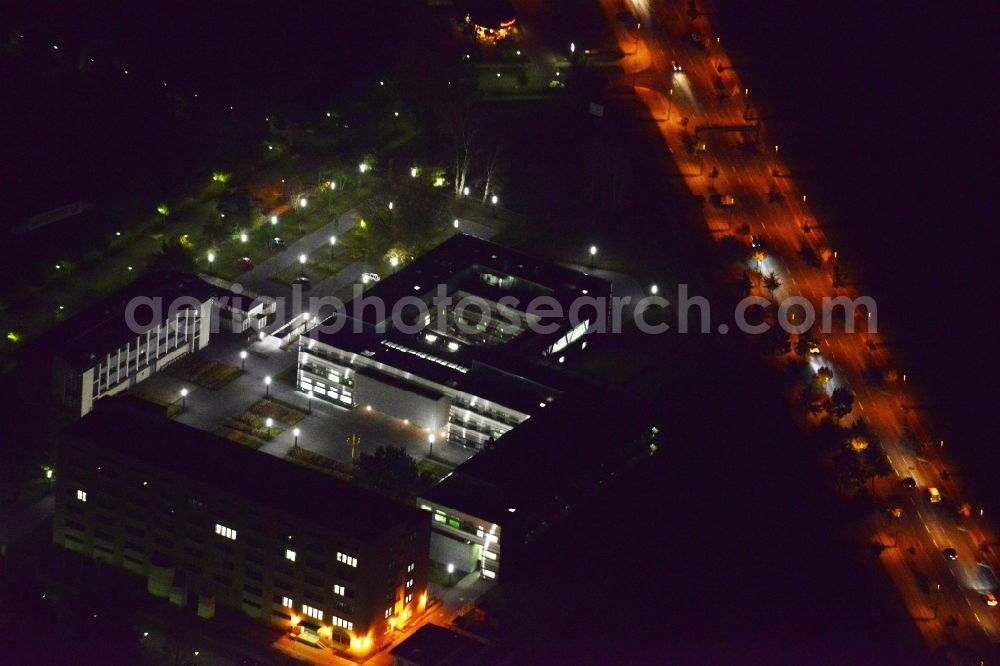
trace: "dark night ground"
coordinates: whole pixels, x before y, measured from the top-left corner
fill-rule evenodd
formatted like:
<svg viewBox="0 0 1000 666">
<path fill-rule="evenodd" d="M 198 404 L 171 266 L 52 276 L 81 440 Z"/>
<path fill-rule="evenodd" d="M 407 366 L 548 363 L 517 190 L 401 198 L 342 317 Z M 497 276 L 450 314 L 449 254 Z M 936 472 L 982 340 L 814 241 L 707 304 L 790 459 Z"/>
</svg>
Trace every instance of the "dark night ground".
<svg viewBox="0 0 1000 666">
<path fill-rule="evenodd" d="M 900 662 L 917 640 L 887 579 L 865 552 L 840 540 L 846 510 L 829 498 L 808 446 L 795 432 L 766 370 L 747 363 L 737 341 L 704 358 L 685 350 L 702 342 L 672 337 L 664 343 L 663 363 L 650 365 L 650 374 L 676 381 L 691 378 L 692 416 L 678 423 L 680 434 L 636 480 L 594 503 L 594 518 L 580 516 L 551 540 L 554 553 L 534 603 L 523 607 L 524 630 L 516 632 L 523 644 L 559 662 L 574 656 L 586 663 L 661 661 L 665 653 L 678 661 L 771 662 Z M 784 45 L 767 66 L 749 67 L 744 74 L 776 109 L 789 157 L 806 166 L 819 205 L 864 240 L 864 271 L 876 281 L 875 293 L 897 307 L 884 317 L 912 343 L 910 352 L 922 374 L 932 373 L 943 397 L 952 397 L 943 412 L 967 445 L 988 433 L 986 415 L 969 405 L 982 405 L 979 350 L 992 335 L 975 326 L 954 333 L 950 324 L 973 304 L 968 285 L 988 282 L 983 208 L 968 204 L 984 192 L 974 179 L 993 172 L 974 161 L 987 107 L 961 105 L 962 96 L 985 89 L 985 78 L 973 76 L 978 58 L 960 58 L 969 44 L 989 42 L 964 37 L 977 22 L 958 12 L 931 36 L 895 21 L 900 11 L 873 25 L 870 14 L 851 15 L 817 8 L 808 14 L 780 7 L 771 14 L 738 14 L 747 28 L 722 29 L 738 51 L 766 53 L 778 42 Z M 511 203 L 516 208 L 553 214 L 575 192 L 572 178 L 554 184 L 550 203 L 538 195 Z M 668 241 L 666 275 L 690 280 L 677 266 L 689 265 L 700 249 L 685 257 L 683 235 Z M 569 215 L 547 238 L 587 242 L 587 219 Z M 51 636 L 54 630 L 42 615 L 5 638 L 20 648 L 29 645 L 33 627 Z M 829 93 L 835 83 L 847 101 L 873 96 L 864 114 L 838 107 Z M 663 221 L 671 210 L 643 198 L 634 205 L 650 224 Z M 893 156 L 925 153 L 943 159 L 947 167 L 922 175 L 921 161 Z M 926 44 L 917 56 L 901 51 L 887 60 L 887 43 Z M 652 171 L 635 188 L 660 197 L 664 189 Z M 870 166 L 863 172 L 840 168 L 837 163 L 862 154 Z M 831 27 L 828 48 L 805 49 L 823 26 Z M 924 88 L 943 91 L 945 107 L 930 106 Z M 941 120 L 968 120 L 954 136 Z M 932 306 L 914 302 L 914 293 L 935 294 Z M 563 143 L 574 143 L 571 122 L 563 124 Z M 792 18 L 807 25 L 800 33 L 782 23 Z M 524 167 L 521 177 L 530 182 L 533 168 Z M 967 193 L 956 184 L 973 177 Z M 955 422 L 960 414 L 969 417 L 959 430 Z M 849 75 L 839 64 L 849 55 Z M 945 348 L 925 346 L 931 337 Z M 525 132 L 545 132 L 543 123 Z M 893 271 L 874 273 L 880 263 Z"/>
</svg>

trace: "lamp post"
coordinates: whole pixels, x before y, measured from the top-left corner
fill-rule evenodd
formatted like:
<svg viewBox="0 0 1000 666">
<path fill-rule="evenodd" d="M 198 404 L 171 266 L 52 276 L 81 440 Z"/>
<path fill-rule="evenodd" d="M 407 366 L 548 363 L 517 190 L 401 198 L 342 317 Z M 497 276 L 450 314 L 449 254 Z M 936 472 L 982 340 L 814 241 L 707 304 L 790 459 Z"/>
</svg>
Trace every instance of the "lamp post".
<svg viewBox="0 0 1000 666">
<path fill-rule="evenodd" d="M 455 570 L 454 564 L 450 563 L 447 566 L 447 570 L 449 578 L 449 586 L 453 585 L 452 584 L 452 576 L 454 572 L 454 568 Z"/>
<path fill-rule="evenodd" d="M 300 226 L 300 233 L 301 235 L 304 223 L 304 212 L 308 204 L 308 199 L 304 196 L 300 196 L 298 200 L 298 209 L 299 215 L 298 215 Z"/>
<path fill-rule="evenodd" d="M 186 408 L 186 398 L 189 392 L 187 388 L 182 388 L 180 393 L 182 400 L 182 405 L 181 412 L 184 412 Z"/>
<path fill-rule="evenodd" d="M 390 257 L 389 262 L 391 267 L 394 273 L 399 263 L 399 260 L 397 256 L 394 255 Z"/>
<path fill-rule="evenodd" d="M 428 436 L 429 448 L 429 453 L 428 458 L 433 457 L 433 445 L 435 442 L 435 436 L 433 433 Z"/>
<path fill-rule="evenodd" d="M 457 231 L 459 228 L 460 222 L 458 218 L 455 218 L 453 222 L 453 226 Z"/>
<path fill-rule="evenodd" d="M 264 378 L 265 390 L 265 396 L 269 398 L 269 391 L 272 379 L 269 375 Z"/>
<path fill-rule="evenodd" d="M 294 446 L 298 446 L 298 440 L 300 433 L 300 429 L 296 427 L 293 431 L 294 439 Z"/>
<path fill-rule="evenodd" d="M 273 424 L 273 419 L 271 418 L 267 418 L 265 422 L 265 426 L 266 424 L 268 438 L 272 437 L 271 436 L 271 431 Z"/>
<path fill-rule="evenodd" d="M 278 221 L 278 216 L 276 215 L 272 215 L 270 219 L 270 224 L 271 222 L 272 227 L 277 225 Z"/>
<path fill-rule="evenodd" d="M 304 267 L 308 257 L 304 254 L 300 254 L 299 258 L 300 266 L 300 277 L 304 277 Z"/>
<path fill-rule="evenodd" d="M 656 295 L 658 292 L 658 285 L 654 284 L 651 285 L 650 291 L 652 295 Z"/>
<path fill-rule="evenodd" d="M 242 352 L 241 350 L 239 355 L 241 360 L 241 371 L 245 371 L 245 362 L 247 357 L 247 353 L 244 349 Z"/>
<path fill-rule="evenodd" d="M 596 245 L 591 245 L 589 249 L 590 259 L 591 257 L 590 266 L 593 270 L 594 264 L 598 249 Z"/>
<path fill-rule="evenodd" d="M 207 258 L 209 270 L 209 274 L 212 274 L 212 269 L 213 263 L 215 259 L 215 255 L 212 251 L 207 254 Z"/>
<path fill-rule="evenodd" d="M 337 240 L 335 235 L 331 235 L 329 239 L 330 249 L 330 256 L 332 262 L 334 249 Z"/>
<path fill-rule="evenodd" d="M 674 91 L 672 87 L 669 89 L 668 100 L 668 112 L 666 120 L 669 124 L 672 108 L 672 99 Z"/>
</svg>

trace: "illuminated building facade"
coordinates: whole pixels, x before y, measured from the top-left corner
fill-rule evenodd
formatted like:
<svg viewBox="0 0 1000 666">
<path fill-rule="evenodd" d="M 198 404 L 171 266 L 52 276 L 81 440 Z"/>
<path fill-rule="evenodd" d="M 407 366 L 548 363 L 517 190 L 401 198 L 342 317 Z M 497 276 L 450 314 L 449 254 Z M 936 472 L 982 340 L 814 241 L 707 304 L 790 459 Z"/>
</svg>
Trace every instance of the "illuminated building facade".
<svg viewBox="0 0 1000 666">
<path fill-rule="evenodd" d="M 429 529 L 426 514 L 287 461 L 167 419 L 162 408 L 125 395 L 102 402 L 94 412 L 77 423 L 59 447 L 53 537 L 56 544 L 144 577 L 149 592 L 182 607 L 194 606 L 201 617 L 212 618 L 218 606 L 298 634 L 301 638 L 353 656 L 365 656 L 391 640 L 394 631 L 425 610 Z"/>
<path fill-rule="evenodd" d="M 533 258 L 472 236 L 458 234 L 349 302 L 343 315 L 335 315 L 300 339 L 297 385 L 300 390 L 347 408 L 373 410 L 426 429 L 433 435 L 479 451 L 549 405 L 564 389 L 567 379 L 556 370 L 567 353 L 583 348 L 589 323 L 599 316 L 596 308 L 606 308 L 612 285 L 604 280 Z M 542 320 L 529 304 L 542 301 L 559 306 L 564 316 Z M 575 298 L 593 298 L 594 308 L 580 307 L 576 324 L 569 314 Z"/>
<path fill-rule="evenodd" d="M 123 392 L 184 356 L 204 348 L 209 342 L 212 332 L 225 327 L 234 332 L 242 332 L 263 320 L 274 308 L 274 302 L 245 297 L 211 285 L 194 275 L 174 272 L 153 272 L 145 275 L 109 298 L 61 324 L 40 339 L 39 345 L 51 351 L 52 390 L 60 402 L 76 416 L 87 415 L 100 398 Z"/>
</svg>

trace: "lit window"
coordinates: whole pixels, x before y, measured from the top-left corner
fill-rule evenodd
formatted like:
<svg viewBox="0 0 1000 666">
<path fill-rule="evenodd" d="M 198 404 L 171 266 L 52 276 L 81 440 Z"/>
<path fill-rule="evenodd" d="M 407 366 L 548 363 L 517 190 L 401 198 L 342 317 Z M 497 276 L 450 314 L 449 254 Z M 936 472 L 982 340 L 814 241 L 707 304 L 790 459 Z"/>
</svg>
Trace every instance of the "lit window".
<svg viewBox="0 0 1000 666">
<path fill-rule="evenodd" d="M 236 540 L 237 536 L 237 530 L 224 526 L 220 524 L 215 524 L 215 533 L 224 537 L 232 540 Z"/>
<path fill-rule="evenodd" d="M 304 614 L 315 619 L 319 620 L 323 620 L 323 611 L 315 608 L 308 605 L 303 605 L 302 610 Z"/>
<path fill-rule="evenodd" d="M 412 587 L 414 583 L 414 579 L 410 578 L 406 583 L 406 588 L 408 588 Z"/>
<path fill-rule="evenodd" d="M 289 561 L 295 562 L 296 560 L 296 553 L 295 551 L 290 549 L 286 549 L 285 554 L 286 559 L 291 560 Z"/>
<path fill-rule="evenodd" d="M 411 592 L 410 594 L 405 595 L 404 599 L 404 603 L 407 604 L 411 602 L 413 596 Z"/>
<path fill-rule="evenodd" d="M 495 572 L 490 570 L 484 569 L 483 571 L 483 575 L 487 578 L 491 579 L 495 578 L 496 574 Z"/>
<path fill-rule="evenodd" d="M 349 621 L 343 619 L 336 616 L 331 616 L 331 623 L 335 626 L 343 628 L 349 631 L 353 629 L 353 623 Z"/>
<path fill-rule="evenodd" d="M 408 573 L 413 571 L 415 567 L 415 563 L 410 563 L 407 568 L 407 571 Z"/>
<path fill-rule="evenodd" d="M 497 554 L 491 551 L 485 551 L 485 557 L 488 559 L 493 560 L 497 560 Z"/>
<path fill-rule="evenodd" d="M 293 601 L 291 598 L 282 596 L 282 604 L 284 607 L 291 608 L 294 606 Z"/>
<path fill-rule="evenodd" d="M 384 612 L 384 618 L 388 619 L 390 617 L 391 613 L 391 608 L 386 608 Z"/>
<path fill-rule="evenodd" d="M 338 552 L 337 555 L 337 561 L 345 564 L 352 567 L 357 567 L 357 558 Z"/>
<path fill-rule="evenodd" d="M 334 587 L 334 593 L 340 596 L 344 596 L 346 591 L 344 586 L 343 585 L 335 584 Z"/>
<path fill-rule="evenodd" d="M 76 492 L 76 497 L 79 501 L 84 502 L 88 501 L 87 500 L 87 492 L 80 489 L 79 488 Z"/>
</svg>

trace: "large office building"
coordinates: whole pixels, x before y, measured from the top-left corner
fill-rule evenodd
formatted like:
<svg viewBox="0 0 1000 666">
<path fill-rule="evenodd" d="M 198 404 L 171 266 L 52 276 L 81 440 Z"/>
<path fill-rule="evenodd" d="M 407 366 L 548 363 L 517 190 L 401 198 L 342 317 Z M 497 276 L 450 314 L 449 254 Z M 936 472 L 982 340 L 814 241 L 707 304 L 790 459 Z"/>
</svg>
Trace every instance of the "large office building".
<svg viewBox="0 0 1000 666">
<path fill-rule="evenodd" d="M 57 545 L 123 568 L 145 579 L 149 592 L 180 606 L 196 607 L 201 617 L 212 618 L 217 606 L 236 611 L 354 657 L 362 657 L 378 649 L 426 607 L 429 526 L 426 514 L 278 457 L 271 456 L 168 419 L 163 408 L 127 395 L 101 401 L 94 411 L 73 425 L 59 447 L 53 537 Z"/>
<path fill-rule="evenodd" d="M 89 413 L 97 400 L 126 390 L 182 357 L 206 347 L 213 331 L 227 330 L 241 332 L 259 324 L 273 308 L 273 303 L 251 299 L 209 284 L 194 275 L 172 272 L 154 272 L 145 275 L 107 299 L 59 325 L 42 339 L 52 357 L 52 388 L 61 403 L 78 417 Z"/>
<path fill-rule="evenodd" d="M 456 444 L 479 450 L 550 405 L 565 388 L 565 377 L 555 370 L 570 352 L 585 345 L 589 324 L 606 315 L 611 293 L 611 283 L 591 275 L 543 261 L 472 236 L 458 234 L 347 303 L 346 308 L 300 338 L 297 385 L 302 391 L 349 408 L 374 410 L 425 429 Z"/>
</svg>

